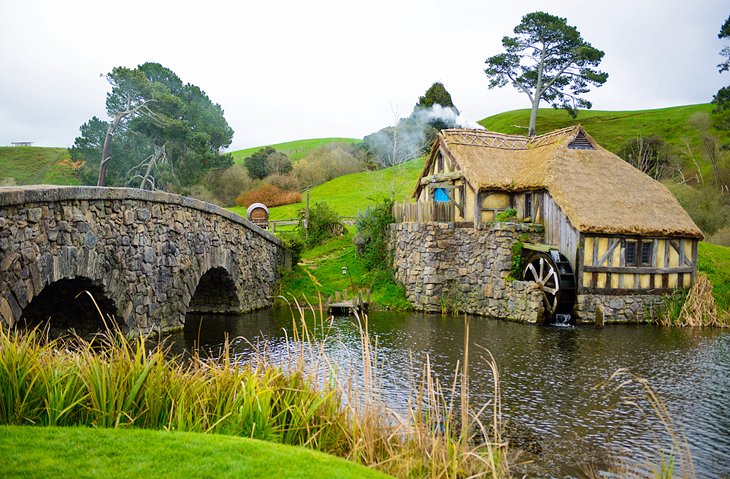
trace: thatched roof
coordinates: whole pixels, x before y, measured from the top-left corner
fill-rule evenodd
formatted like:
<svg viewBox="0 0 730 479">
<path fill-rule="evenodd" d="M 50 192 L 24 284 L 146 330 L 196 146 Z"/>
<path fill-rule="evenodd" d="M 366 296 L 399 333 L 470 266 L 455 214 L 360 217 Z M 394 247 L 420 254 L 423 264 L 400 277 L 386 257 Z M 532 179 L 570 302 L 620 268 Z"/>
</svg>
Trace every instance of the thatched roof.
<svg viewBox="0 0 730 479">
<path fill-rule="evenodd" d="M 685 236 L 702 238 L 702 233 L 666 187 L 600 146 L 578 125 L 531 138 L 470 129 L 448 129 L 442 131 L 424 168 L 424 176 L 434 160 L 439 146 L 455 161 L 472 187 L 478 190 L 498 190 L 517 191 L 546 189 L 578 231 L 586 233 L 621 234 L 651 236 Z M 581 133 L 594 149 L 572 149 L 567 146 Z"/>
</svg>

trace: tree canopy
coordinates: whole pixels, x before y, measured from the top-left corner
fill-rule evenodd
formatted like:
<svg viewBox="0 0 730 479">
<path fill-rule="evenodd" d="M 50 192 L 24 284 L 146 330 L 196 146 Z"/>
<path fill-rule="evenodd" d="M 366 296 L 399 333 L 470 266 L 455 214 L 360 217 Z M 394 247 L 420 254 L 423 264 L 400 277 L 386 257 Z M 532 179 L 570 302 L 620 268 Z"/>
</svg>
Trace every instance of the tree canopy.
<svg viewBox="0 0 730 479">
<path fill-rule="evenodd" d="M 420 96 L 414 110 L 432 107 L 435 104 L 450 108 L 454 110 L 458 115 L 458 110 L 453 102 L 450 94 L 441 82 L 434 82 L 427 90 L 423 96 Z"/>
<path fill-rule="evenodd" d="M 730 85 L 722 88 L 713 96 L 712 102 L 715 106 L 714 113 L 719 114 L 719 120 L 717 123 L 721 129 L 730 129 Z M 720 54 L 723 58 L 723 62 L 717 65 L 720 73 L 730 70 L 730 45 L 725 45 Z M 721 28 L 717 38 L 721 39 L 726 39 L 730 38 L 730 16 L 728 16 Z"/>
<path fill-rule="evenodd" d="M 529 135 L 534 136 L 538 108 L 541 101 L 545 101 L 555 108 L 564 108 L 571 116 L 575 116 L 577 108 L 591 108 L 591 103 L 580 96 L 590 91 L 589 86 L 599 87 L 608 79 L 608 74 L 596 69 L 604 56 L 604 52 L 595 48 L 582 38 L 576 27 L 568 25 L 566 19 L 543 12 L 534 12 L 523 16 L 521 22 L 514 29 L 515 36 L 504 36 L 502 42 L 505 52 L 487 58 L 485 72 L 489 79 L 489 88 L 502 87 L 509 83 L 528 97 L 532 108 L 529 127 Z"/>
<path fill-rule="evenodd" d="M 196 183 L 211 169 L 224 168 L 233 164 L 230 155 L 221 155 L 220 150 L 230 145 L 233 133 L 225 119 L 220 105 L 213 103 L 202 89 L 192 84 L 186 84 L 172 71 L 157 63 L 145 63 L 132 69 L 122 66 L 116 67 L 105 76 L 112 87 L 106 98 L 106 110 L 111 120 L 107 121 L 94 117 L 83 124 L 70 152 L 73 159 L 85 161 L 81 173 L 82 181 L 93 184 L 95 176 L 97 185 L 132 186 L 153 189 L 171 189 Z"/>
<path fill-rule="evenodd" d="M 272 147 L 268 146 L 260 149 L 255 152 L 250 156 L 244 159 L 244 164 L 248 171 L 251 178 L 258 179 L 262 179 L 270 175 L 279 174 L 289 174 L 292 170 L 292 163 L 288 156 L 283 153 L 279 152 Z"/>
</svg>

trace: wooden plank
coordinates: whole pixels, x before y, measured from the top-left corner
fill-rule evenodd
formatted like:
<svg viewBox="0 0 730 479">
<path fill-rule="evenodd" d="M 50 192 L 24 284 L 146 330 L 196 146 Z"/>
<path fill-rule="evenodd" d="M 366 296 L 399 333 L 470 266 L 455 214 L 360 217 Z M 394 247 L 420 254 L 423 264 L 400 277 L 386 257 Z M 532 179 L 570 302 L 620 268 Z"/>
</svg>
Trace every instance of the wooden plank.
<svg viewBox="0 0 730 479">
<path fill-rule="evenodd" d="M 593 245 L 592 262 L 592 266 L 598 266 L 598 248 L 599 238 L 597 237 L 593 237 Z"/>
<path fill-rule="evenodd" d="M 692 257 L 693 267 L 691 275 L 691 282 L 693 286 L 696 280 L 698 255 L 698 245 L 699 241 L 693 239 L 692 252 Z"/>
<path fill-rule="evenodd" d="M 578 240 L 577 257 L 576 266 L 577 270 L 576 275 L 577 279 L 577 283 L 576 294 L 582 294 L 583 288 L 583 268 L 585 243 L 585 239 L 584 235 L 579 235 Z"/>
<path fill-rule="evenodd" d="M 658 243 L 658 239 L 654 239 L 653 242 L 652 247 L 652 251 L 651 266 L 655 268 L 657 267 L 657 255 Z"/>
<path fill-rule="evenodd" d="M 676 292 L 676 288 L 635 289 L 611 288 L 584 288 L 582 295 L 583 294 L 597 294 L 622 296 L 639 295 L 667 295 Z"/>
<path fill-rule="evenodd" d="M 594 263 L 595 266 L 599 266 L 603 264 L 607 259 L 611 257 L 617 245 L 620 243 L 618 239 L 614 239 L 614 241 L 613 242 L 609 244 L 609 247 L 606 253 Z"/>
<path fill-rule="evenodd" d="M 474 195 L 474 214 L 473 212 L 474 219 L 474 223 L 475 229 L 481 222 L 481 193 L 479 190 L 475 190 Z"/>
<path fill-rule="evenodd" d="M 664 268 L 668 268 L 670 264 L 670 257 L 669 259 L 670 253 L 670 241 L 671 240 L 667 239 L 664 242 L 665 247 L 664 258 Z"/>
<path fill-rule="evenodd" d="M 552 250 L 558 249 L 553 245 L 544 244 L 530 243 L 523 243 L 524 249 L 546 253 L 548 253 Z"/>
<path fill-rule="evenodd" d="M 584 272 L 611 273 L 634 274 L 653 274 L 676 273 L 689 273 L 692 271 L 692 267 L 685 266 L 681 267 L 667 268 L 637 267 L 596 266 L 586 265 L 584 267 Z"/>
<path fill-rule="evenodd" d="M 680 266 L 685 265 L 685 251 L 684 244 L 685 246 L 685 241 L 684 239 L 680 239 L 679 244 L 679 261 L 678 263 Z"/>
</svg>

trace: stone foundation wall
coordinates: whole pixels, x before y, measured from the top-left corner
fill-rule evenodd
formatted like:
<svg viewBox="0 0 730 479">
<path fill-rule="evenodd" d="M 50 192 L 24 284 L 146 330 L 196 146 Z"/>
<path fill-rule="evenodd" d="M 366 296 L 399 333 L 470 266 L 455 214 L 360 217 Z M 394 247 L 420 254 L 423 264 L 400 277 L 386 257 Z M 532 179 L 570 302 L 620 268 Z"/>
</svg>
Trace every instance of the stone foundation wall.
<svg viewBox="0 0 730 479">
<path fill-rule="evenodd" d="M 539 323 L 543 317 L 542 294 L 532 282 L 508 280 L 512 263 L 512 245 L 521 239 L 540 243 L 543 231 L 539 225 L 504 223 L 462 228 L 448 223 L 402 223 L 391 225 L 390 249 L 393 255 L 393 263 L 396 280 L 405 287 L 408 298 L 416 309 L 429 312 L 438 312 L 457 309 L 461 312 Z"/>
<path fill-rule="evenodd" d="M 598 323 L 645 322 L 651 319 L 651 315 L 660 313 L 666 305 L 667 299 L 666 295 L 647 294 L 609 295 L 591 294 L 577 295 L 574 312 L 579 323 Z"/>
</svg>

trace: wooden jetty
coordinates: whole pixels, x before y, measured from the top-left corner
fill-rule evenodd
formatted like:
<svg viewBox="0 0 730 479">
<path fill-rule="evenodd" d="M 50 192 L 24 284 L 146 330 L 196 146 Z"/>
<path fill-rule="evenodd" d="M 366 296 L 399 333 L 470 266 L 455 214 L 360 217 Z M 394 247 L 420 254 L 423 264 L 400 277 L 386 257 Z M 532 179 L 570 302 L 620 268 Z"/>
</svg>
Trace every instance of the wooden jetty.
<svg viewBox="0 0 730 479">
<path fill-rule="evenodd" d="M 339 291 L 335 292 L 335 297 L 329 297 L 327 303 L 328 314 L 336 316 L 367 313 L 370 300 L 370 289 L 360 289 L 352 298 L 348 298 L 348 290 L 346 289 L 340 293 Z"/>
</svg>

